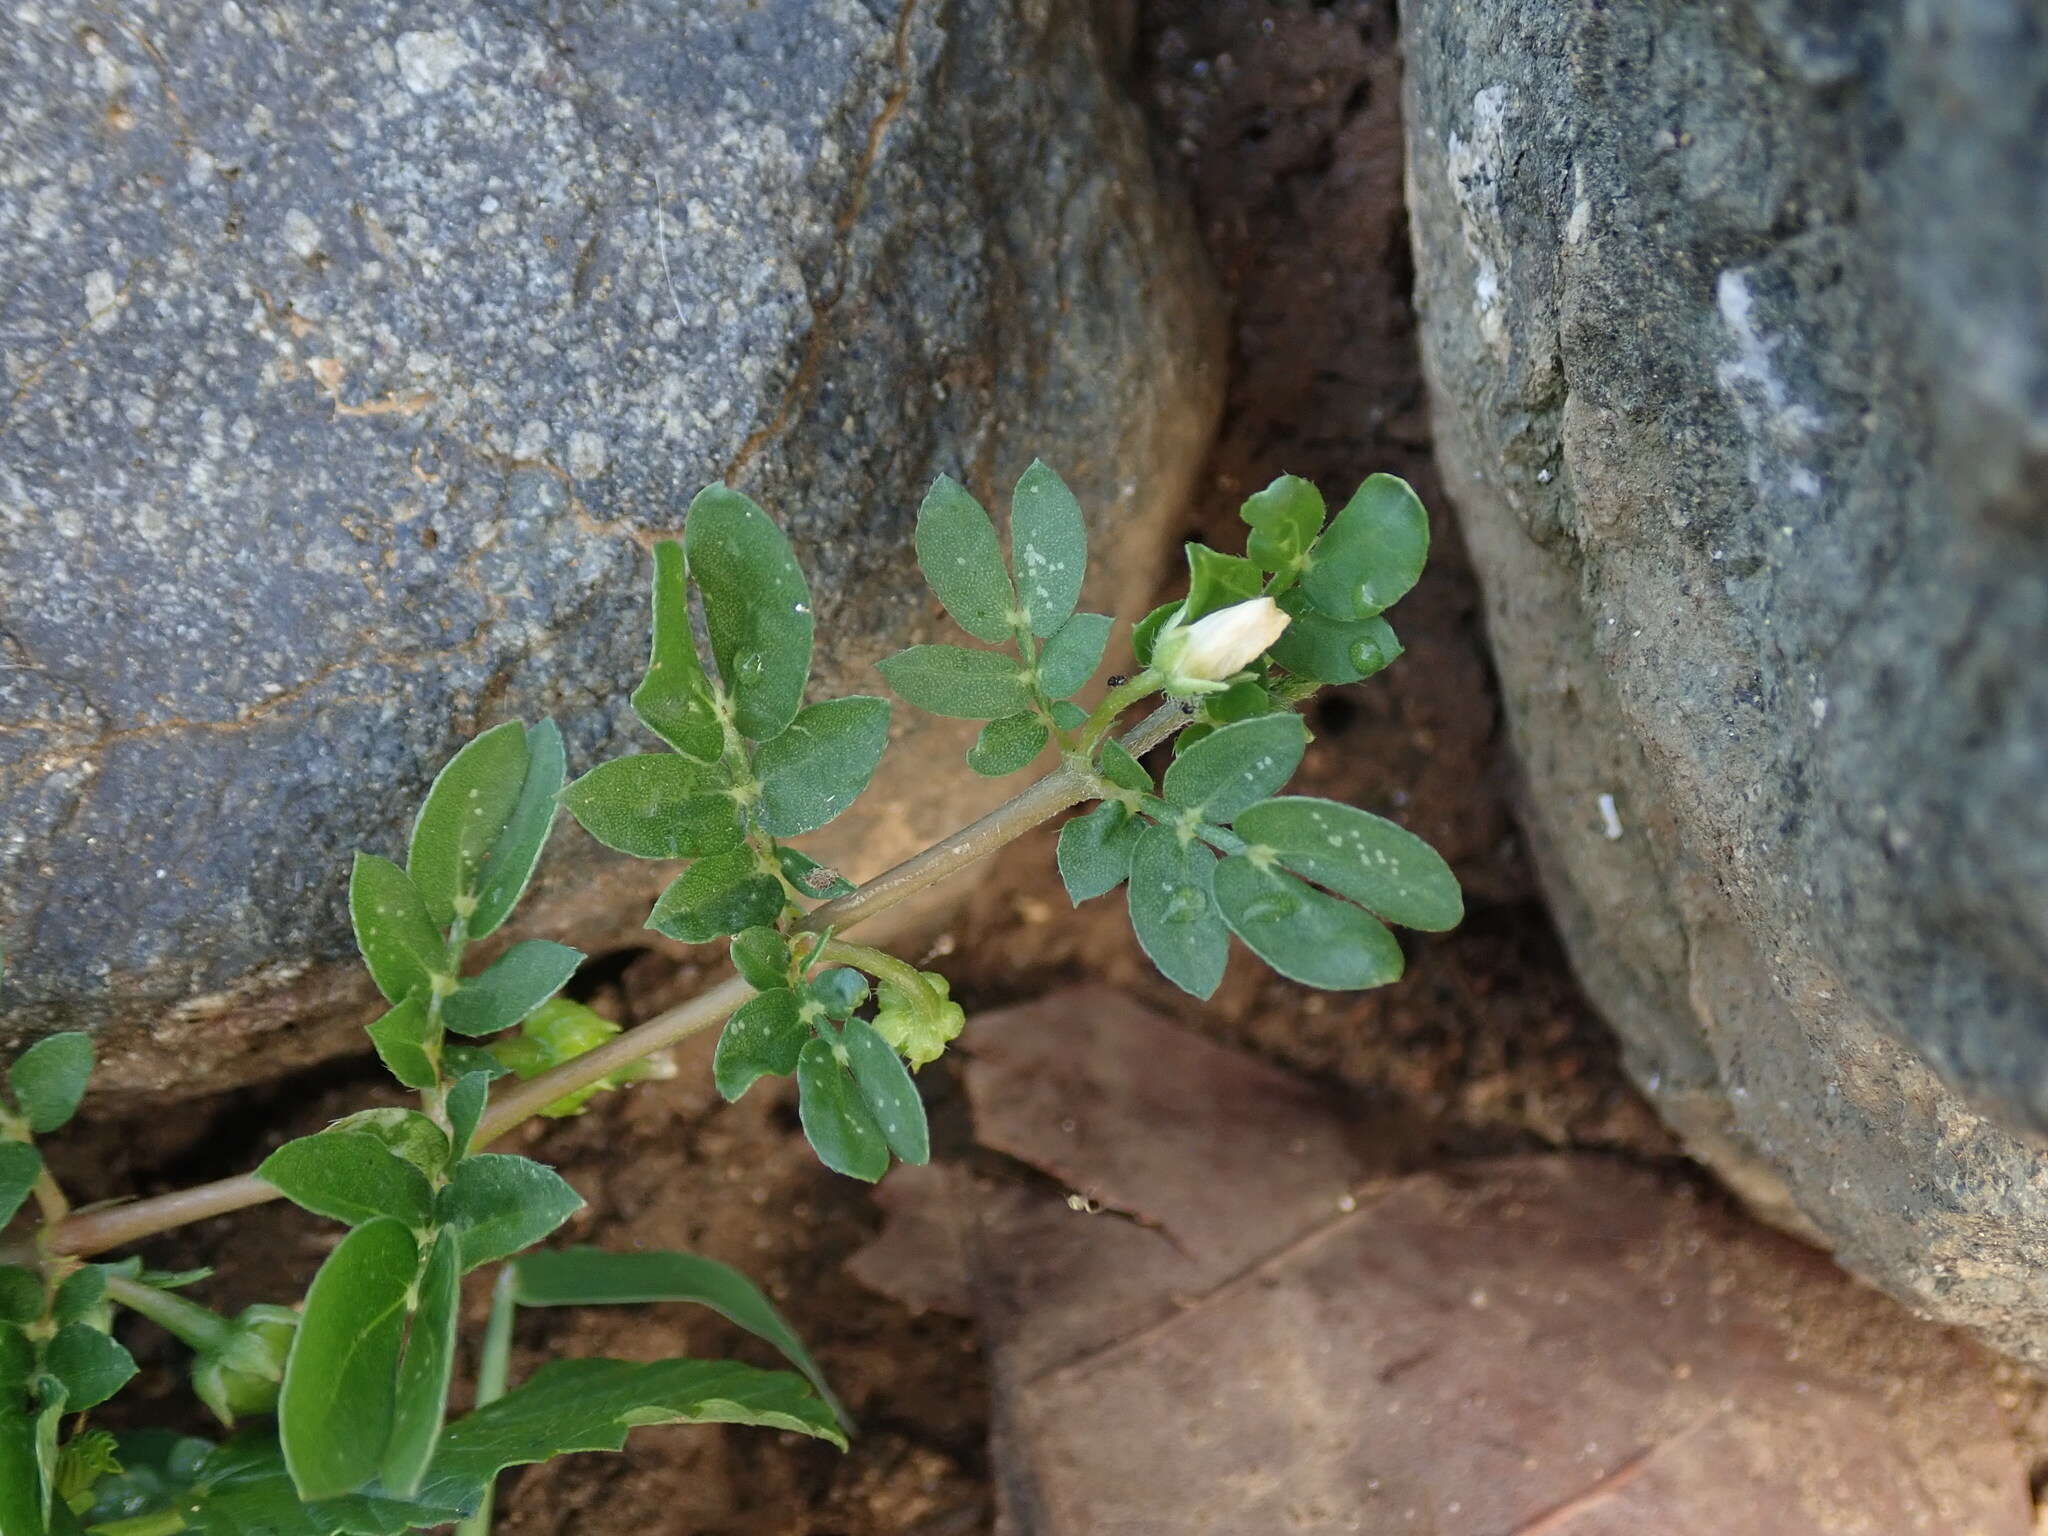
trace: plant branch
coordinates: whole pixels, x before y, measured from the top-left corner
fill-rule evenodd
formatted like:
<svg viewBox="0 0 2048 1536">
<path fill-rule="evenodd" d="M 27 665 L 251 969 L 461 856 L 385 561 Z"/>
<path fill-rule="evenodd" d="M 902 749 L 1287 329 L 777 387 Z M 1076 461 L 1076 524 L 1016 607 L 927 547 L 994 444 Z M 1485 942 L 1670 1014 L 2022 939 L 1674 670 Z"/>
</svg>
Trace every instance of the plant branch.
<svg viewBox="0 0 2048 1536">
<path fill-rule="evenodd" d="M 1096 794 L 1096 777 L 1087 762 L 1069 761 L 971 825 L 893 867 L 846 896 L 817 907 L 799 925 L 800 932 L 843 932 L 947 879 L 1068 808 Z M 500 1136 L 556 1100 L 725 1019 L 753 994 L 753 988 L 734 976 L 706 992 L 533 1079 L 510 1086 L 502 1096 L 494 1096 L 472 1144 L 479 1147 Z M 214 1183 L 72 1216 L 50 1234 L 51 1249 L 81 1256 L 105 1251 L 195 1221 L 277 1199 L 276 1188 L 247 1174 Z M 1172 735 L 1191 717 L 1171 700 L 1153 711 L 1121 740 L 1138 757 Z M 1114 692 L 1096 714 L 1112 719 Z"/>
</svg>

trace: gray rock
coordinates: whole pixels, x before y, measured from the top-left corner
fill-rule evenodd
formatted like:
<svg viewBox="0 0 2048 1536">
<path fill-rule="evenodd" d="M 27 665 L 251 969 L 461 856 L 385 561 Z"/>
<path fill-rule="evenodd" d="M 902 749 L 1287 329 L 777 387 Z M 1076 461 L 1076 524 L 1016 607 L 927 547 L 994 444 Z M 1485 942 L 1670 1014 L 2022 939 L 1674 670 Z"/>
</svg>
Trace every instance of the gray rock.
<svg viewBox="0 0 2048 1536">
<path fill-rule="evenodd" d="M 2009 0 L 1535 6 L 1417 0 L 1408 6 L 1409 171 L 1424 339 L 1442 457 L 1481 572 L 1540 859 L 1578 966 L 1630 1046 L 1638 1076 L 1698 1152 L 1779 1219 L 1818 1236 L 1863 1276 L 2040 1364 L 2048 1357 L 2048 844 L 2048 526 L 2037 503 L 2048 465 L 2048 166 L 2038 133 L 2048 93 L 2040 7 Z"/>
<path fill-rule="evenodd" d="M 871 662 L 931 625 L 908 539 L 921 489 L 942 469 L 992 492 L 1039 453 L 1065 473 L 1098 520 L 1098 605 L 1136 601 L 1217 408 L 1220 338 L 1211 286 L 1183 212 L 1154 182 L 1139 121 L 1111 83 L 1119 66 L 1080 0 L 878 5 L 855 0 L 740 0 L 437 7 L 405 0 L 104 7 L 54 0 L 0 18 L 0 369 L 0 924 L 11 960 L 4 1035 L 81 1023 L 107 1031 L 112 1083 L 194 1089 L 263 1074 L 330 1047 L 368 999 L 351 964 L 342 893 L 351 849 L 394 852 L 430 772 L 471 731 L 509 717 L 560 719 L 575 768 L 648 742 L 623 705 L 645 657 L 645 543 L 673 529 L 697 486 L 724 477 L 784 517 L 817 587 L 821 691 L 876 690 Z M 568 831 L 525 930 L 629 943 L 659 872 L 625 866 Z M 998 791 L 920 776 L 826 850 L 864 874 L 953 825 Z"/>
</svg>

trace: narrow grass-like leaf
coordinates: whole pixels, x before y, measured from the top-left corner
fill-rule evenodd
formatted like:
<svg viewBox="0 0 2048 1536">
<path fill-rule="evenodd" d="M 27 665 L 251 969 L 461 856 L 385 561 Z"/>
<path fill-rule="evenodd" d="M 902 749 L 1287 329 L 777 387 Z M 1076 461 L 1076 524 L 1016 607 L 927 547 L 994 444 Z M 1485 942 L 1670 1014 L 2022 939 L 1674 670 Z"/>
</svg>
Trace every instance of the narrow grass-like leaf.
<svg viewBox="0 0 2048 1536">
<path fill-rule="evenodd" d="M 1011 636 L 1016 597 L 992 520 L 976 499 L 957 481 L 942 475 L 933 485 L 920 507 L 914 536 L 919 563 L 928 585 L 963 631 L 986 643 L 1000 643 Z"/>
<path fill-rule="evenodd" d="M 442 1230 L 430 1249 L 419 1281 L 411 1328 L 398 1369 L 392 1430 L 384 1453 L 379 1479 L 383 1491 L 399 1498 L 412 1498 L 425 1476 L 444 1423 L 458 1329 L 462 1267 L 458 1237 L 453 1230 Z"/>
<path fill-rule="evenodd" d="M 1087 566 L 1086 522 L 1076 498 L 1056 473 L 1035 459 L 1016 484 L 1011 503 L 1011 536 L 1013 564 L 1023 611 L 1028 615 L 1031 633 L 1042 638 L 1053 634 L 1076 609 Z"/>
<path fill-rule="evenodd" d="M 138 1367 L 126 1349 L 105 1333 L 85 1322 L 72 1322 L 60 1327 L 45 1348 L 43 1366 L 65 1387 L 64 1412 L 84 1412 L 111 1398 L 136 1374 Z"/>
<path fill-rule="evenodd" d="M 722 769 L 703 765 L 674 754 L 657 753 L 629 756 L 602 763 L 565 789 L 562 801 L 585 830 L 607 846 L 641 859 L 672 859 L 726 852 L 741 845 L 744 833 Z"/>
<path fill-rule="evenodd" d="M 1300 586 L 1318 609 L 1334 618 L 1352 620 L 1372 617 L 1396 602 L 1416 584 L 1426 562 L 1429 545 L 1428 513 L 1407 483 L 1389 474 L 1375 474 L 1366 480 L 1313 546 Z"/>
<path fill-rule="evenodd" d="M 1142 949 L 1166 978 L 1198 998 L 1209 998 L 1222 980 L 1228 957 L 1229 932 L 1217 911 L 1211 890 L 1216 855 L 1200 842 L 1182 842 L 1170 828 L 1152 824 L 1141 833 L 1133 850 L 1128 897 L 1131 922 Z"/>
<path fill-rule="evenodd" d="M 430 975 L 445 966 L 446 948 L 443 936 L 426 909 L 426 904 L 404 870 L 387 859 L 359 852 L 355 855 L 349 887 L 350 912 L 357 944 L 371 977 L 386 1000 L 394 1003 L 427 987 Z"/>
<path fill-rule="evenodd" d="M 278 1406 L 279 1433 L 286 1465 L 301 1499 L 318 1500 L 352 1493 L 366 1486 L 378 1473 L 393 1425 L 397 1372 L 409 1295 L 419 1267 L 418 1246 L 411 1232 L 398 1220 L 380 1217 L 352 1231 L 321 1266 L 306 1296 L 302 1318 L 287 1363 Z"/>
<path fill-rule="evenodd" d="M 1129 877 L 1133 851 L 1144 824 L 1116 802 L 1104 802 L 1088 813 L 1069 819 L 1061 828 L 1057 848 L 1057 865 L 1071 901 L 1076 905 L 1112 891 Z"/>
<path fill-rule="evenodd" d="M 450 1182 L 440 1191 L 436 1213 L 440 1222 L 458 1229 L 465 1271 L 502 1259 L 538 1243 L 583 1205 L 581 1198 L 554 1170 L 524 1157 L 488 1153 L 469 1156 L 456 1165 Z"/>
<path fill-rule="evenodd" d="M 579 950 L 547 940 L 527 940 L 516 944 L 479 975 L 467 979 L 444 1000 L 442 1018 L 448 1030 L 471 1037 L 492 1033 L 520 1022 L 565 985 L 585 957 Z"/>
<path fill-rule="evenodd" d="M 1213 881 L 1217 908 L 1233 932 L 1276 972 L 1308 985 L 1331 990 L 1357 990 L 1384 985 L 1400 978 L 1404 958 L 1394 937 L 1377 919 L 1356 905 L 1319 891 L 1282 869 L 1264 865 L 1244 855 L 1232 855 L 1218 863 Z"/>
<path fill-rule="evenodd" d="M 1197 810 L 1211 823 L 1227 823 L 1249 806 L 1269 796 L 1285 785 L 1301 762 L 1309 736 L 1300 718 L 1290 712 L 1262 716 L 1222 726 L 1179 754 L 1165 774 L 1162 784 L 1163 795 L 1175 804 Z"/>
<path fill-rule="evenodd" d="M 1240 515 L 1250 528 L 1246 549 L 1247 556 L 1264 570 L 1281 574 L 1286 585 L 1306 562 L 1305 557 L 1323 525 L 1327 509 L 1320 491 L 1310 482 L 1294 475 L 1282 475 L 1243 502 Z"/>
<path fill-rule="evenodd" d="M 762 827 L 776 837 L 794 836 L 826 825 L 849 807 L 867 787 L 888 744 L 890 703 L 877 696 L 851 696 L 818 703 L 802 710 L 783 732 L 757 750 L 752 764 L 762 793 L 754 812 Z"/>
<path fill-rule="evenodd" d="M 4 1227 L 19 1210 L 29 1196 L 42 1169 L 42 1160 L 35 1147 L 23 1142 L 0 1140 L 0 1227 Z"/>
<path fill-rule="evenodd" d="M 8 1085 L 17 1106 L 34 1134 L 46 1134 L 61 1128 L 72 1118 L 84 1096 L 95 1061 L 91 1037 L 82 1031 L 67 1031 L 42 1038 L 17 1057 L 8 1071 Z"/>
<path fill-rule="evenodd" d="M 426 991 L 422 990 L 409 995 L 366 1028 L 380 1059 L 403 1086 L 417 1090 L 432 1086 L 437 1078 L 426 1044 L 430 1031 Z"/>
<path fill-rule="evenodd" d="M 1456 878 L 1441 856 L 1421 838 L 1383 817 L 1334 801 L 1311 797 L 1283 797 L 1254 806 L 1238 818 L 1237 831 L 1250 844 L 1269 849 L 1282 865 L 1368 908 L 1389 922 L 1429 932 L 1453 928 L 1463 917 L 1462 896 Z"/>
<path fill-rule="evenodd" d="M 545 718 L 526 731 L 527 763 L 519 794 L 487 856 L 476 891 L 477 905 L 466 926 L 467 937 L 474 940 L 496 931 L 510 915 L 526 889 L 551 831 L 566 775 L 565 751 L 555 722 Z"/>
<path fill-rule="evenodd" d="M 758 925 L 772 924 L 782 911 L 784 896 L 779 882 L 758 870 L 750 850 L 743 849 L 699 859 L 664 891 L 650 915 L 647 926 L 681 942 L 702 943 Z"/>
<path fill-rule="evenodd" d="M 706 1257 L 670 1251 L 609 1252 L 589 1247 L 527 1254 L 515 1262 L 516 1301 L 525 1306 L 605 1305 L 677 1302 L 705 1305 L 771 1345 L 803 1373 L 844 1424 L 850 1423 L 819 1367 L 795 1332 L 764 1294 L 739 1271 Z"/>
<path fill-rule="evenodd" d="M 810 668 L 814 625 L 807 582 L 781 529 L 749 498 L 720 484 L 703 489 L 691 503 L 684 528 L 689 568 L 701 593 L 707 629 L 724 690 L 731 699 L 735 726 L 748 739 L 765 742 L 779 734 L 798 713 Z"/>
<path fill-rule="evenodd" d="M 798 997 L 786 985 L 763 990 L 735 1011 L 724 1027 L 714 1057 L 714 1080 L 719 1093 L 728 1101 L 736 1101 L 759 1077 L 794 1073 L 803 1044 L 811 1037 L 811 1027 L 802 1017 Z"/>
<path fill-rule="evenodd" d="M 984 777 L 999 777 L 1019 771 L 1030 764 L 1046 746 L 1050 734 L 1041 719 L 1034 714 L 1020 713 L 992 721 L 985 725 L 965 756 L 971 770 Z"/>
<path fill-rule="evenodd" d="M 872 1183 L 886 1174 L 890 1159 L 889 1145 L 861 1094 L 828 1041 L 815 1037 L 802 1045 L 797 1066 L 800 1120 L 806 1137 L 821 1161 L 828 1169 Z"/>
<path fill-rule="evenodd" d="M 652 638 L 647 673 L 631 696 L 631 705 L 642 722 L 682 755 L 702 763 L 716 762 L 722 754 L 725 737 L 692 632 L 687 598 L 687 563 L 681 542 L 662 539 L 653 548 Z"/>
<path fill-rule="evenodd" d="M 359 1130 L 330 1130 L 284 1143 L 256 1169 L 256 1175 L 301 1208 L 354 1226 L 382 1217 L 396 1218 L 412 1229 L 425 1227 L 433 1209 L 433 1194 L 423 1174 L 378 1138 Z"/>
<path fill-rule="evenodd" d="M 891 1151 L 906 1164 L 927 1164 L 930 1156 L 929 1133 L 924 1104 L 901 1057 L 869 1023 L 857 1018 L 848 1020 L 840 1037 L 854 1081 Z"/>
<path fill-rule="evenodd" d="M 1027 711 L 1033 702 L 1027 675 L 1013 656 L 939 644 L 914 646 L 878 663 L 890 688 L 910 704 L 931 714 L 952 718 L 992 719 Z"/>
</svg>

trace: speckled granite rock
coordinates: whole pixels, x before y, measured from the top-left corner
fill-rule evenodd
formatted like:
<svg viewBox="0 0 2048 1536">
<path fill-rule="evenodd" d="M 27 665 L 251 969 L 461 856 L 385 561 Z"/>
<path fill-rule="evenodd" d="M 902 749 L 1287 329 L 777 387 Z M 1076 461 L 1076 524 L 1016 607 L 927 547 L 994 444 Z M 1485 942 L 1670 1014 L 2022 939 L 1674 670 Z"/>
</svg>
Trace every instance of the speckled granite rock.
<svg viewBox="0 0 2048 1536">
<path fill-rule="evenodd" d="M 1853 1268 L 1924 1309 L 2044 1365 L 2048 1358 L 2048 819 L 2048 520 L 2048 298 L 2042 283 L 2048 167 L 2039 133 L 2048 87 L 2039 8 L 2012 0 L 1534 6 L 1476 0 L 1410 0 L 1407 86 L 1414 241 L 1440 452 L 1482 576 L 1540 859 L 1581 972 L 1631 1046 L 1639 1077 L 1699 1153 L 1779 1219 L 1819 1235 Z"/>
<path fill-rule="evenodd" d="M 1082 0 L 873 5 L 854 0 L 750 0 L 436 7 L 399 0 L 99 7 L 54 0 L 0 18 L 0 369 L 0 924 L 12 962 L 2 1036 L 82 1022 L 108 1031 L 112 1083 L 197 1089 L 264 1073 L 330 1047 L 360 1015 L 341 898 L 350 849 L 392 850 L 432 768 L 478 726 L 551 712 L 565 726 L 574 769 L 638 740 L 623 699 L 644 658 L 645 541 L 672 528 L 697 485 L 724 476 L 784 516 L 818 589 L 821 689 L 874 688 L 870 662 L 929 624 L 907 539 L 921 488 L 941 469 L 1004 488 L 1035 452 L 1063 469 L 1097 519 L 1101 604 L 1136 599 L 1214 418 L 1220 344 L 1211 289 L 1182 212 L 1154 183 L 1140 128 Z M 527 927 L 602 946 L 629 939 L 659 872 L 623 866 L 566 831 Z M 827 848 L 862 873 L 975 810 L 988 785 L 950 795 L 927 777 Z"/>
</svg>

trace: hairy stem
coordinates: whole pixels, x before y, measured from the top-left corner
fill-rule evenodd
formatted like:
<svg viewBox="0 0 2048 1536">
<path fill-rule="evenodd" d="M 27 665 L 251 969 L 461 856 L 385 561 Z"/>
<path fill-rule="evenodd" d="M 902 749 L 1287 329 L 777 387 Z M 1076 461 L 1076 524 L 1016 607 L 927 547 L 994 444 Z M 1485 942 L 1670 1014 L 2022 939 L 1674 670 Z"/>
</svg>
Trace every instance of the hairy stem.
<svg viewBox="0 0 2048 1536">
<path fill-rule="evenodd" d="M 147 1318 L 194 1350 L 202 1350 L 222 1344 L 234 1329 L 230 1322 L 207 1308 L 185 1298 L 116 1274 L 107 1274 L 106 1293 L 111 1299 Z"/>
<path fill-rule="evenodd" d="M 844 932 L 943 881 L 1066 809 L 1097 794 L 1095 773 L 1085 761 L 1069 761 L 974 823 L 876 877 L 852 893 L 814 909 L 798 927 L 803 932 Z M 695 998 L 493 1098 L 472 1145 L 479 1147 L 502 1135 L 558 1099 L 723 1020 L 754 994 L 746 982 L 734 976 Z M 275 1187 L 244 1174 L 207 1185 L 72 1216 L 50 1234 L 50 1248 L 77 1256 L 97 1253 L 199 1220 L 278 1198 Z M 1190 719 L 1178 704 L 1170 701 L 1156 709 L 1124 737 L 1121 743 L 1136 757 L 1168 738 Z M 1091 719 L 1109 724 L 1138 694 L 1116 701 L 1123 690 L 1113 690 Z"/>
</svg>

